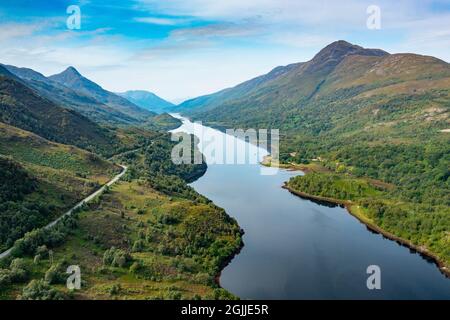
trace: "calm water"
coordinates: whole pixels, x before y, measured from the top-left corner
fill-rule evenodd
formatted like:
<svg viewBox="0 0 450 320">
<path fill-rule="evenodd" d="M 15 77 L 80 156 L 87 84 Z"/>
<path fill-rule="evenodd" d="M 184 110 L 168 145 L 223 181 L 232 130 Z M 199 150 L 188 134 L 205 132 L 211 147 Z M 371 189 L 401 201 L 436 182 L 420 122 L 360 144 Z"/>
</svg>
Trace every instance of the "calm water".
<svg viewBox="0 0 450 320">
<path fill-rule="evenodd" d="M 237 165 L 212 164 L 214 158 L 207 152 L 205 156 L 209 166 L 205 175 L 192 184 L 195 189 L 225 209 L 229 215 L 233 216 L 244 230 L 244 248 L 223 271 L 220 281 L 223 287 L 243 299 L 439 299 L 450 299 L 450 279 L 445 278 L 434 264 L 398 244 L 370 231 L 343 208 L 323 206 L 295 196 L 281 188 L 283 182 L 300 173 L 280 170 L 274 175 L 261 175 L 261 166 L 257 164 Z M 368 290 L 366 286 L 367 275 L 366 270 L 369 265 L 378 265 L 381 269 L 381 290 Z M 182 118 L 184 124 L 175 131 L 195 133 L 200 139 L 205 146 L 210 135 L 219 136 L 224 134 L 211 129 L 202 136 L 198 132 L 201 126 L 196 125 L 195 129 L 189 120 Z M 237 144 L 245 144 L 251 154 L 259 153 L 260 158 L 266 152 L 238 139 Z"/>
</svg>

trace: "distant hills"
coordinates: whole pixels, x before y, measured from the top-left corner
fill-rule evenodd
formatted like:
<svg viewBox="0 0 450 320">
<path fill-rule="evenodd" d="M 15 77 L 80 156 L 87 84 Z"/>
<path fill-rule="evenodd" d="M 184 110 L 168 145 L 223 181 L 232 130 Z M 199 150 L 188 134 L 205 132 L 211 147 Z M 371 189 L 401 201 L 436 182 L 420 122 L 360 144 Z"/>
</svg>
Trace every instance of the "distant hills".
<svg viewBox="0 0 450 320">
<path fill-rule="evenodd" d="M 77 111 L 95 121 L 107 124 L 120 124 L 124 125 L 131 124 L 136 124 L 157 115 L 155 113 L 148 111 L 113 93 L 105 90 L 95 83 L 81 75 L 75 68 L 71 67 L 59 74 L 47 77 L 38 72 L 28 68 L 21 68 L 9 65 L 2 65 L 10 72 L 22 80 L 24 84 L 38 92 L 42 96 L 64 107 Z"/>
<path fill-rule="evenodd" d="M 445 267 L 450 265 L 449 237 L 450 219 L 450 128 L 450 64 L 433 57 L 407 53 L 392 54 L 376 49 L 367 49 L 342 41 L 337 41 L 324 48 L 309 61 L 276 68 L 267 74 L 214 94 L 193 99 L 181 104 L 178 109 L 191 118 L 219 128 L 272 128 L 280 130 L 280 160 L 283 164 L 316 172 L 305 179 L 299 178 L 298 191 L 315 195 L 349 200 L 347 192 L 362 192 L 361 186 L 348 187 L 344 181 L 363 182 L 382 192 L 382 196 L 371 195 L 353 202 L 352 212 L 382 229 L 436 255 Z"/>
<path fill-rule="evenodd" d="M 383 94 L 394 95 L 411 95 L 416 97 L 421 93 L 440 88 L 447 88 L 450 68 L 447 63 L 436 58 L 411 54 L 392 54 L 376 49 L 367 49 L 342 41 L 337 41 L 324 48 L 310 61 L 276 68 L 267 74 L 213 94 L 189 100 L 179 105 L 177 109 L 195 118 L 230 126 L 249 126 L 268 125 L 287 129 L 300 130 L 305 124 L 304 117 L 315 112 L 324 112 L 329 104 L 348 101 L 341 111 L 349 115 L 350 105 L 354 105 L 355 100 L 361 101 L 365 99 L 379 97 L 381 103 Z M 320 102 L 322 108 L 312 106 Z"/>
<path fill-rule="evenodd" d="M 133 91 L 128 91 L 121 93 L 116 94 L 125 98 L 140 107 L 153 112 L 160 114 L 164 113 L 168 113 L 172 111 L 175 105 L 159 97 L 153 93 L 147 91 L 141 90 L 131 90 Z"/>
<path fill-rule="evenodd" d="M 276 68 L 267 74 L 214 94 L 190 100 L 177 107 L 194 120 L 201 120 L 207 124 L 222 128 L 271 128 L 280 129 L 280 157 L 283 162 L 308 163 L 314 159 L 323 159 L 323 165 L 344 172 L 367 176 L 401 186 L 398 192 L 404 197 L 418 201 L 429 201 L 440 202 L 449 197 L 449 172 L 450 137 L 445 130 L 450 128 L 450 64 L 433 57 L 407 53 L 392 54 L 376 49 L 367 49 L 342 41 L 337 41 L 325 47 L 309 61 Z"/>
<path fill-rule="evenodd" d="M 58 74 L 50 76 L 49 79 L 62 84 L 67 87 L 91 97 L 117 111 L 137 120 L 142 120 L 155 115 L 155 114 L 137 106 L 126 99 L 104 89 L 100 86 L 92 81 L 84 77 L 73 67 L 69 67 L 64 71 Z"/>
<path fill-rule="evenodd" d="M 96 150 L 100 152 L 109 153 L 112 149 L 111 142 L 114 140 L 110 132 L 77 112 L 61 107 L 50 100 L 41 96 L 33 90 L 29 88 L 19 79 L 8 71 L 4 67 L 0 66 L 0 121 L 24 130 L 30 131 L 50 140 L 62 143 L 75 145 L 90 150 Z"/>
</svg>

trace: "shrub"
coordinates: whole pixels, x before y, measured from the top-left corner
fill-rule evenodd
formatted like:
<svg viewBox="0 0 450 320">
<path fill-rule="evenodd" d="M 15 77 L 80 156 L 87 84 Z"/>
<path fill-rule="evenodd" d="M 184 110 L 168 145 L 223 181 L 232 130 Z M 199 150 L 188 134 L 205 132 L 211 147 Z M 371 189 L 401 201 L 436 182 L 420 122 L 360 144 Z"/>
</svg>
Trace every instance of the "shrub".
<svg viewBox="0 0 450 320">
<path fill-rule="evenodd" d="M 11 284 L 11 275 L 9 270 L 5 269 L 0 269 L 0 290 L 4 289 L 4 288 L 10 284 Z"/>
<path fill-rule="evenodd" d="M 109 291 L 110 295 L 115 295 L 119 293 L 122 289 L 120 284 L 116 284 L 112 285 Z"/>
<path fill-rule="evenodd" d="M 111 247 L 111 248 L 105 251 L 103 258 L 103 262 L 105 266 L 120 267 L 124 267 L 128 265 L 132 260 L 131 256 L 125 251 L 121 249 L 116 249 L 115 247 Z"/>
<path fill-rule="evenodd" d="M 20 258 L 13 259 L 10 265 L 10 278 L 12 282 L 22 282 L 28 279 L 29 274 L 30 270 L 30 266 L 27 264 L 25 260 Z"/>
<path fill-rule="evenodd" d="M 135 252 L 140 252 L 144 249 L 145 245 L 145 244 L 143 240 L 136 240 L 133 245 L 132 251 Z"/>
<path fill-rule="evenodd" d="M 45 276 L 45 281 L 50 284 L 62 284 L 65 282 L 66 278 L 66 274 L 64 269 L 63 264 L 59 263 L 60 264 L 53 265 L 46 271 Z"/>
<path fill-rule="evenodd" d="M 23 300 L 63 300 L 65 296 L 61 292 L 53 288 L 51 288 L 49 284 L 45 281 L 41 279 L 42 280 L 32 280 L 23 290 L 21 298 Z"/>
</svg>

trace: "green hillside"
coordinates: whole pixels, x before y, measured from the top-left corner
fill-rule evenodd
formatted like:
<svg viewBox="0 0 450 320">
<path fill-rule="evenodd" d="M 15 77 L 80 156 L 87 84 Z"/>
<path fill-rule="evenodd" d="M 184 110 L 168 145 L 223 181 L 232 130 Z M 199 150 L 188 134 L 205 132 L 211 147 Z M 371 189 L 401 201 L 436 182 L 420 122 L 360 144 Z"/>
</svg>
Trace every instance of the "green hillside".
<svg viewBox="0 0 450 320">
<path fill-rule="evenodd" d="M 77 202 L 91 193 L 101 185 L 105 183 L 115 174 L 119 172 L 119 168 L 95 155 L 75 147 L 54 143 L 40 137 L 34 134 L 8 125 L 0 122 L 0 164 L 1 168 L 0 191 L 0 231 L 0 251 L 12 245 L 14 241 L 36 227 L 40 227 L 53 220 Z"/>
<path fill-rule="evenodd" d="M 75 145 L 82 148 L 106 154 L 112 153 L 114 149 L 114 135 L 107 130 L 94 123 L 76 112 L 61 107 L 50 101 L 42 97 L 13 77 L 9 76 L 7 71 L 0 66 L 4 73 L 0 73 L 0 121 L 37 134 L 50 140 L 62 143 Z"/>
<path fill-rule="evenodd" d="M 91 97 L 102 104 L 107 106 L 114 111 L 124 115 L 129 119 L 123 119 L 133 122 L 139 122 L 155 115 L 155 113 L 139 107 L 126 99 L 104 89 L 99 85 L 83 76 L 73 67 L 69 67 L 61 73 L 48 77 L 49 80 L 56 82 L 81 94 Z"/>
<path fill-rule="evenodd" d="M 126 125 L 136 122 L 136 119 L 107 105 L 97 100 L 92 96 L 76 91 L 56 81 L 49 79 L 40 73 L 28 68 L 21 68 L 9 65 L 3 65 L 6 69 L 19 78 L 29 87 L 35 90 L 41 95 L 47 99 L 61 106 L 78 112 L 92 120 L 103 124 L 118 125 L 116 124 Z"/>
<path fill-rule="evenodd" d="M 449 225 L 450 185 L 450 71 L 450 64 L 435 58 L 412 54 L 389 54 L 380 50 L 364 49 L 339 40 L 326 47 L 310 61 L 298 64 L 277 76 L 262 82 L 245 92 L 239 90 L 239 86 L 217 94 L 225 102 L 212 105 L 200 98 L 197 105 L 183 112 L 192 118 L 220 128 L 271 128 L 280 129 L 280 159 L 283 164 L 322 166 L 331 172 L 368 180 L 375 179 L 381 184 L 388 184 L 394 186 L 381 197 L 387 212 L 396 212 L 391 214 L 392 219 L 375 219 L 378 225 L 396 234 L 411 240 L 416 245 L 425 246 L 438 254 L 441 260 L 450 262 L 448 230 L 435 229 L 436 221 L 444 228 Z M 322 191 L 303 186 L 299 191 L 321 195 Z M 364 214 L 372 217 L 376 216 L 375 201 Z M 320 181 L 319 175 L 314 175 L 311 179 Z M 349 200 L 355 195 L 351 195 L 345 199 Z"/>
<path fill-rule="evenodd" d="M 228 260 L 238 251 L 242 244 L 242 233 L 235 220 L 231 218 L 220 208 L 188 186 L 186 182 L 202 175 L 206 169 L 206 164 L 176 166 L 171 162 L 170 155 L 173 144 L 167 134 L 148 135 L 142 148 L 120 156 L 117 160 L 128 165 L 129 169 L 124 179 L 72 217 L 66 219 L 50 230 L 37 230 L 28 234 L 15 244 L 12 257 L 0 261 L 0 297 L 7 299 L 21 298 L 42 299 L 72 298 L 81 299 L 230 299 L 236 298 L 217 285 L 216 277 Z M 65 271 L 68 265 L 79 265 L 83 273 L 82 289 L 71 293 L 65 286 Z"/>
</svg>

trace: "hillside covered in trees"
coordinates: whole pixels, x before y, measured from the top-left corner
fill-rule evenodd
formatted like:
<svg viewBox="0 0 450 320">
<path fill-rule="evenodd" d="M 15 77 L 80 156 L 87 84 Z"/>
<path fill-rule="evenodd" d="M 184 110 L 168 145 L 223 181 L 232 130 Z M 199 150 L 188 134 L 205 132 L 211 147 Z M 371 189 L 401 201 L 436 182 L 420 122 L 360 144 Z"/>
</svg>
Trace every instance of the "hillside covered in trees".
<svg viewBox="0 0 450 320">
<path fill-rule="evenodd" d="M 450 203 L 450 104 L 450 64 L 433 57 L 410 54 L 390 54 L 381 50 L 365 49 L 341 40 L 327 46 L 309 61 L 276 68 L 267 74 L 214 94 L 190 100 L 178 107 L 185 114 L 194 119 L 219 128 L 271 128 L 280 130 L 280 162 L 286 165 L 319 165 L 336 174 L 369 180 L 379 180 L 380 184 L 393 186 L 376 199 L 387 199 L 382 207 L 396 214 L 376 217 L 376 223 L 398 235 L 412 240 L 418 246 L 425 246 L 437 253 L 448 263 L 450 259 L 448 229 L 450 218 L 448 210 Z M 317 195 L 329 192 L 328 196 L 350 200 L 358 194 L 346 192 L 346 185 L 332 183 L 318 173 L 309 177 L 298 178 L 296 188 Z M 366 213 L 374 218 L 375 209 Z M 365 201 L 376 203 L 371 197 Z"/>
<path fill-rule="evenodd" d="M 242 233 L 235 220 L 229 217 L 224 211 L 196 192 L 186 183 L 202 175 L 206 169 L 206 164 L 174 166 L 170 158 L 170 152 L 173 145 L 168 134 L 159 133 L 149 137 L 141 148 L 121 156 L 119 160 L 130 167 L 124 179 L 75 215 L 64 220 L 51 230 L 36 230 L 27 234 L 25 238 L 16 242 L 11 257 L 0 261 L 0 297 L 28 299 L 102 299 L 108 298 L 130 299 L 231 299 L 236 298 L 219 287 L 215 279 L 220 270 L 242 245 Z M 83 271 L 83 289 L 71 293 L 64 287 L 65 279 L 64 273 L 67 266 L 76 263 Z"/>
</svg>

